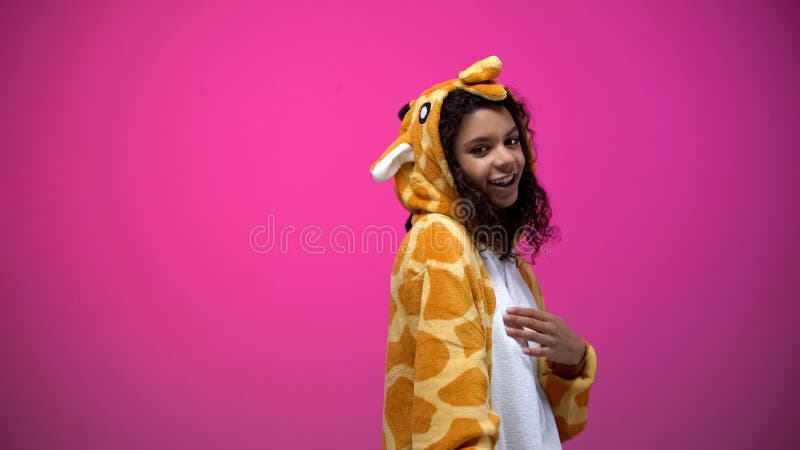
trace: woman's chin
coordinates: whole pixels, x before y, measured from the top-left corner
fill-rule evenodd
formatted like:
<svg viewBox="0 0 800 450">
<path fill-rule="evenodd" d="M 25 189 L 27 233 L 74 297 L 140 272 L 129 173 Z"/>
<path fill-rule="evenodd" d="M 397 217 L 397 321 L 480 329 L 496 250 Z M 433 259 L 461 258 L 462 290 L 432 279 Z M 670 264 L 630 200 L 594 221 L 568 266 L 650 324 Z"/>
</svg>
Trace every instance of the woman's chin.
<svg viewBox="0 0 800 450">
<path fill-rule="evenodd" d="M 503 209 L 513 205 L 516 201 L 519 196 L 515 193 L 514 195 L 506 196 L 499 198 L 495 198 L 491 199 L 491 202 L 496 209 Z"/>
</svg>

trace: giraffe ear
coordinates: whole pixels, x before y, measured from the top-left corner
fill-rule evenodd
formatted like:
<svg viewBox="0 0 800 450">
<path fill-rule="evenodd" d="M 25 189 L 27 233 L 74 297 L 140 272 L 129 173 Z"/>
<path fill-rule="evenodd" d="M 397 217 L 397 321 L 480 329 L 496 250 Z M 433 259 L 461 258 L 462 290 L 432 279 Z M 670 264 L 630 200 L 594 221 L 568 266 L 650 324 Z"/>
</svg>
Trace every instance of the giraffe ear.
<svg viewBox="0 0 800 450">
<path fill-rule="evenodd" d="M 399 111 L 398 114 L 399 120 L 403 121 L 406 114 L 410 109 L 411 108 L 410 103 L 406 103 Z"/>
<path fill-rule="evenodd" d="M 396 141 L 371 167 L 371 173 L 375 182 L 384 182 L 393 177 L 404 163 L 414 162 L 414 154 L 413 147 L 406 142 L 400 142 Z"/>
</svg>

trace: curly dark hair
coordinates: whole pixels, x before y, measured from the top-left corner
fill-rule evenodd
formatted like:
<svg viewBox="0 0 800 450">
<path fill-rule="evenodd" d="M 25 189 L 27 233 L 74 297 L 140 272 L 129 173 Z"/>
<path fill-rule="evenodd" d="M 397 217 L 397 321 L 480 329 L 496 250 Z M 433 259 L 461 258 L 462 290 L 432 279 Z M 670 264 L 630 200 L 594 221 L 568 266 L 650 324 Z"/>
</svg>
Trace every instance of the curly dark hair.
<svg viewBox="0 0 800 450">
<path fill-rule="evenodd" d="M 519 140 L 524 150 L 526 169 L 535 148 L 530 148 L 533 142 L 534 133 L 529 127 L 530 115 L 523 101 L 518 101 L 508 89 L 506 99 L 499 101 L 491 101 L 457 88 L 445 97 L 440 115 L 439 130 L 441 142 L 448 165 L 453 175 L 457 191 L 462 200 L 466 200 L 471 208 L 468 216 L 461 219 L 477 246 L 482 249 L 486 247 L 497 249 L 502 261 L 512 257 L 516 263 L 517 252 L 512 243 L 518 239 L 523 248 L 522 254 L 529 255 L 532 263 L 546 242 L 558 237 L 559 229 L 550 225 L 552 213 L 548 197 L 531 170 L 524 170 L 520 179 L 518 198 L 512 206 L 498 210 L 492 205 L 484 192 L 469 181 L 455 155 L 454 143 L 464 116 L 480 108 L 505 107 L 511 115 L 520 134 Z"/>
</svg>

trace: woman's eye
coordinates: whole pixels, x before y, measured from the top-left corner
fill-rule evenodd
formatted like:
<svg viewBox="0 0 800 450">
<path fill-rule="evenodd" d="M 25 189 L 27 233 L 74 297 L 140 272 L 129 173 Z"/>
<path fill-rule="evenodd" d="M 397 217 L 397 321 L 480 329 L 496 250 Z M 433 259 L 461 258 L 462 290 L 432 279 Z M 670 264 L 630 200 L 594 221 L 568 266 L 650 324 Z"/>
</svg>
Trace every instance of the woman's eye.
<svg viewBox="0 0 800 450">
<path fill-rule="evenodd" d="M 515 138 L 509 138 L 508 142 L 507 140 L 507 145 L 509 145 L 514 146 L 512 145 L 517 145 L 519 142 L 518 138 L 514 137 Z"/>
<path fill-rule="evenodd" d="M 476 146 L 478 147 L 474 147 L 471 151 L 471 153 L 476 154 L 483 154 L 487 152 L 488 151 L 488 147 L 486 146 Z"/>
</svg>

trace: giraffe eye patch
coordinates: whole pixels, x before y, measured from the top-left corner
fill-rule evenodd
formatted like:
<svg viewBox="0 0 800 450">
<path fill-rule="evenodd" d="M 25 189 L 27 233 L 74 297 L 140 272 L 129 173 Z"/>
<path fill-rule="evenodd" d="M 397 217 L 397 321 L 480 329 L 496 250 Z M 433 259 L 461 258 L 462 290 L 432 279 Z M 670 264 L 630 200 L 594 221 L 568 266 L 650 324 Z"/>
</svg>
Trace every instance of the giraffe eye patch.
<svg viewBox="0 0 800 450">
<path fill-rule="evenodd" d="M 431 106 L 431 102 L 427 102 L 421 106 L 419 120 L 421 125 L 425 123 L 430 112 Z"/>
</svg>

